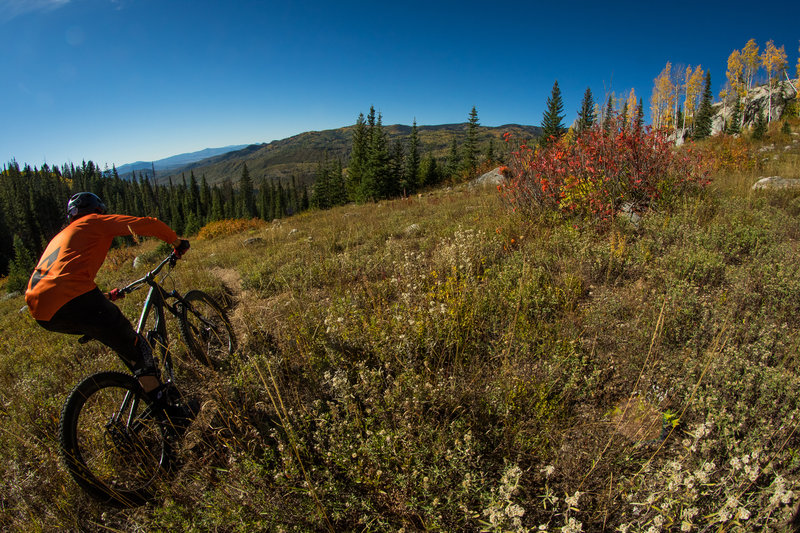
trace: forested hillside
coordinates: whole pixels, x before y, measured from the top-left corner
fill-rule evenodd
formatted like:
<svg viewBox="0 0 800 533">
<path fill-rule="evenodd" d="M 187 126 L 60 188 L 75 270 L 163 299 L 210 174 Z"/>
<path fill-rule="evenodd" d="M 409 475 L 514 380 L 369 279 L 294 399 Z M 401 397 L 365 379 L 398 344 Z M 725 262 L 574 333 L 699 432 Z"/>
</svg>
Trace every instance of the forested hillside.
<svg viewBox="0 0 800 533">
<path fill-rule="evenodd" d="M 457 182 L 468 178 L 477 168 L 502 162 L 507 150 L 501 134 L 510 131 L 523 138 L 534 136 L 540 128 L 521 126 L 486 128 L 479 125 L 475 108 L 468 123 L 440 126 L 382 126 L 379 115 L 372 108 L 368 117 L 360 116 L 355 126 L 320 132 L 310 132 L 265 145 L 254 145 L 191 165 L 174 175 L 153 177 L 146 169 L 123 177 L 114 169 L 101 169 L 91 161 L 82 164 L 35 168 L 12 161 L 0 173 L 0 275 L 9 274 L 8 290 L 19 290 L 24 286 L 37 258 L 48 241 L 62 227 L 66 202 L 72 193 L 86 190 L 98 193 L 112 212 L 158 217 L 182 235 L 192 236 L 206 223 L 233 218 L 272 220 L 303 211 L 311 207 L 326 208 L 352 201 L 378 200 L 410 194 L 446 181 Z"/>
<path fill-rule="evenodd" d="M 326 158 L 340 159 L 346 167 L 352 147 L 353 134 L 356 125 L 332 130 L 305 132 L 289 138 L 268 143 L 252 145 L 242 149 L 206 159 L 169 172 L 155 172 L 158 183 L 165 183 L 171 178 L 175 181 L 179 180 L 181 175 L 193 172 L 198 176 L 205 176 L 210 185 L 221 184 L 225 179 L 241 174 L 242 166 L 246 163 L 251 174 L 256 181 L 264 177 L 270 180 L 279 180 L 286 184 L 294 177 L 300 185 L 310 185 L 315 179 L 316 164 Z M 453 141 L 462 142 L 468 129 L 468 123 L 434 126 L 418 126 L 420 156 L 431 155 L 441 162 L 445 161 L 451 148 Z M 509 131 L 521 138 L 533 138 L 539 135 L 541 128 L 533 126 L 506 125 L 497 127 L 478 126 L 478 142 L 486 149 L 492 141 L 498 154 L 503 148 L 502 135 Z M 410 134 L 413 126 L 397 125 L 388 125 L 383 127 L 389 146 L 397 142 L 404 143 Z"/>
</svg>

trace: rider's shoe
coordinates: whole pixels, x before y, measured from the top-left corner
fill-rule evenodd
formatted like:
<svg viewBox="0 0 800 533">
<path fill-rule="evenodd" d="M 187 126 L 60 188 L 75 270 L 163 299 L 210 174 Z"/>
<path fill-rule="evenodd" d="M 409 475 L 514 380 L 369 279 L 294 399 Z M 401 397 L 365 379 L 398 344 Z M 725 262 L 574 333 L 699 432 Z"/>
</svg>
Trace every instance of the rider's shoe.
<svg viewBox="0 0 800 533">
<path fill-rule="evenodd" d="M 199 411 L 200 407 L 199 402 L 193 399 L 187 401 L 172 383 L 165 383 L 160 386 L 149 394 L 153 401 L 152 406 L 154 413 L 159 420 L 164 423 L 167 430 L 175 436 L 180 437 L 186 430 Z"/>
<path fill-rule="evenodd" d="M 200 410 L 200 406 L 197 400 L 193 399 L 188 401 L 175 404 L 168 405 L 163 408 L 163 421 L 168 432 L 175 437 L 180 437 L 185 433 L 192 421 Z"/>
</svg>

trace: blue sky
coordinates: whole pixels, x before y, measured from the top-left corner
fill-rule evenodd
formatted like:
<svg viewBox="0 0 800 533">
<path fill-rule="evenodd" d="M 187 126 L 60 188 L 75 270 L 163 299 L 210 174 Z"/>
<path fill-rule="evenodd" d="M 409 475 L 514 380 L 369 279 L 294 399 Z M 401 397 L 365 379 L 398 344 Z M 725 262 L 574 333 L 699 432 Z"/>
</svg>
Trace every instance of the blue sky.
<svg viewBox="0 0 800 533">
<path fill-rule="evenodd" d="M 153 160 L 210 147 L 267 142 L 311 130 L 323 130 L 349 125 L 372 105 L 382 113 L 384 124 L 440 124 L 466 121 L 472 105 L 477 107 L 480 124 L 494 126 L 511 123 L 539 125 L 554 79 L 560 81 L 568 124 L 573 121 L 587 85 L 599 101 L 611 91 L 626 93 L 633 87 L 647 107 L 653 80 L 668 61 L 711 69 L 715 95 L 723 82 L 728 54 L 754 37 L 762 47 L 769 38 L 786 47 L 792 76 L 798 55 L 800 3 L 782 2 L 765 11 L 751 2 L 517 2 L 429 1 L 383 2 L 303 2 L 176 0 L 0 0 L 0 110 L 0 165 L 12 160 L 38 166 L 93 160 L 101 166 Z"/>
</svg>

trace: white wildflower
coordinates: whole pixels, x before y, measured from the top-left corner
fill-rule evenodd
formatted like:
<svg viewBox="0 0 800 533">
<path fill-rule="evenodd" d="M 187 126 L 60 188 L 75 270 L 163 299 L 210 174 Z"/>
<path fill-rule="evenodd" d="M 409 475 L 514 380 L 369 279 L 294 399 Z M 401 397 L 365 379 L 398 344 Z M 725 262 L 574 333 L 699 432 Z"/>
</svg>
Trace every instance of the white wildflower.
<svg viewBox="0 0 800 533">
<path fill-rule="evenodd" d="M 523 516 L 525 512 L 523 508 L 519 505 L 515 504 L 512 504 L 507 507 L 505 511 L 506 515 L 510 518 L 521 517 Z"/>
<path fill-rule="evenodd" d="M 565 498 L 565 501 L 569 507 L 572 507 L 577 508 L 578 503 L 580 497 L 582 493 L 580 491 L 576 491 L 573 496 Z"/>
<path fill-rule="evenodd" d="M 562 533 L 579 533 L 583 531 L 582 524 L 581 522 L 577 521 L 574 517 L 570 517 L 567 524 L 561 528 Z"/>
</svg>

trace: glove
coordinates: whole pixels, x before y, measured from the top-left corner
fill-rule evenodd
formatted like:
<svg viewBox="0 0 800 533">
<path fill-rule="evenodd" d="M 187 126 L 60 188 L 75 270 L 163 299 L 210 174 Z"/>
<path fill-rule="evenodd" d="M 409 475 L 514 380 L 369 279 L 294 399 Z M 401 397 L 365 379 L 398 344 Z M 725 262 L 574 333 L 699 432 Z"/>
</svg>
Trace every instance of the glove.
<svg viewBox="0 0 800 533">
<path fill-rule="evenodd" d="M 190 244 L 188 240 L 182 239 L 177 247 L 174 248 L 174 252 L 175 256 L 179 259 L 189 250 Z"/>
<path fill-rule="evenodd" d="M 117 301 L 115 300 L 121 299 L 125 297 L 125 292 L 120 291 L 120 289 L 116 288 L 110 291 L 107 295 L 108 299 L 112 301 Z"/>
</svg>

